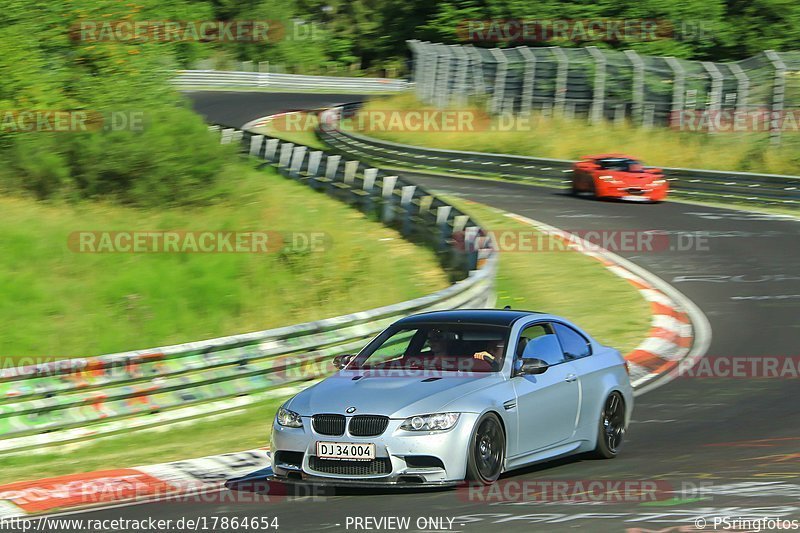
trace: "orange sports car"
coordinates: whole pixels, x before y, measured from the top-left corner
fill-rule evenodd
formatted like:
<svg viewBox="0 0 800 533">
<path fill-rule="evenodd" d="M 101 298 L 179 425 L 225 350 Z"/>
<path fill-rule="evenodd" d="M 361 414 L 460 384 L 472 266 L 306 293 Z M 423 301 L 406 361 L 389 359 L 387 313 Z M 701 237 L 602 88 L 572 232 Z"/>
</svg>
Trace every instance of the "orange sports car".
<svg viewBox="0 0 800 533">
<path fill-rule="evenodd" d="M 645 168 L 640 161 L 630 156 L 619 154 L 600 154 L 602 155 L 585 156 L 575 163 L 572 170 L 571 193 L 576 194 L 583 192 L 591 193 L 598 198 L 615 198 L 624 200 L 661 202 L 666 198 L 668 191 L 668 183 L 663 174 L 662 170 L 657 168 Z"/>
</svg>

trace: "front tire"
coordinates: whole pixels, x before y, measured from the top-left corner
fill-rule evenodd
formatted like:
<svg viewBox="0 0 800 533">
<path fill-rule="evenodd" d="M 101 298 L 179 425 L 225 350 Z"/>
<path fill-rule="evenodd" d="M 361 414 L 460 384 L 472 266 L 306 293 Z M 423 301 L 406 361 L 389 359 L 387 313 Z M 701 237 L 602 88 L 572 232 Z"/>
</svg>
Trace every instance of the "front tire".
<svg viewBox="0 0 800 533">
<path fill-rule="evenodd" d="M 466 479 L 485 485 L 490 485 L 498 479 L 502 471 L 505 455 L 505 435 L 499 418 L 493 413 L 487 413 L 477 423 L 470 439 Z"/>
<path fill-rule="evenodd" d="M 597 445 L 591 454 L 595 457 L 601 459 L 610 459 L 616 457 L 619 451 L 626 430 L 625 421 L 625 407 L 623 398 L 619 392 L 613 392 L 608 397 L 601 412 L 598 429 Z"/>
</svg>

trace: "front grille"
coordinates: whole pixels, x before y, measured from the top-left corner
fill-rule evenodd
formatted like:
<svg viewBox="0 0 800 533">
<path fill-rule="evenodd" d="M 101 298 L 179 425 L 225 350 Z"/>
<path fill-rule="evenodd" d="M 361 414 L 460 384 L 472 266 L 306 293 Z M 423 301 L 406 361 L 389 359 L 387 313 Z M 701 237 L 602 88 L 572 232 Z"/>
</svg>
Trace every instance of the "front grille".
<svg viewBox="0 0 800 533">
<path fill-rule="evenodd" d="M 365 415 L 357 415 L 352 418 L 349 425 L 349 431 L 352 436 L 377 436 L 382 434 L 388 426 L 389 418 L 385 416 Z"/>
<path fill-rule="evenodd" d="M 302 467 L 303 457 L 304 456 L 303 452 L 285 451 L 276 451 L 274 455 L 274 463 L 279 464 L 286 464 L 294 466 L 298 468 Z"/>
<path fill-rule="evenodd" d="M 345 428 L 345 418 L 343 415 L 333 414 L 320 414 L 313 416 L 312 423 L 314 430 L 319 434 L 333 436 L 340 436 L 344 434 Z"/>
<path fill-rule="evenodd" d="M 409 468 L 440 468 L 445 469 L 442 460 L 433 456 L 421 456 L 406 456 L 405 459 L 406 463 Z"/>
<path fill-rule="evenodd" d="M 372 475 L 389 474 L 391 471 L 391 462 L 389 458 L 377 458 L 373 460 L 365 461 L 336 460 L 320 459 L 315 456 L 309 456 L 309 469 L 323 473 L 343 475 Z"/>
</svg>

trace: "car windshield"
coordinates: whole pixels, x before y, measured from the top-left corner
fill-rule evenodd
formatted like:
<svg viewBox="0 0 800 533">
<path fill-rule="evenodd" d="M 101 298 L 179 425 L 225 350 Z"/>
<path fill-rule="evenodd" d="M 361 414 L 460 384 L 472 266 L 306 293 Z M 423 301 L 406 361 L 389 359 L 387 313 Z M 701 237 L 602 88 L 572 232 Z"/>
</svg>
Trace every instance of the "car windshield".
<svg viewBox="0 0 800 533">
<path fill-rule="evenodd" d="M 509 328 L 496 326 L 464 324 L 430 324 L 406 328 L 391 328 L 383 333 L 369 344 L 347 368 L 351 369 L 374 370 L 417 370 L 477 372 L 498 372 L 502 367 Z"/>
<path fill-rule="evenodd" d="M 641 162 L 633 159 L 625 158 L 607 158 L 598 160 L 597 162 L 600 167 L 605 170 L 623 171 L 630 172 L 643 172 L 643 166 Z"/>
</svg>

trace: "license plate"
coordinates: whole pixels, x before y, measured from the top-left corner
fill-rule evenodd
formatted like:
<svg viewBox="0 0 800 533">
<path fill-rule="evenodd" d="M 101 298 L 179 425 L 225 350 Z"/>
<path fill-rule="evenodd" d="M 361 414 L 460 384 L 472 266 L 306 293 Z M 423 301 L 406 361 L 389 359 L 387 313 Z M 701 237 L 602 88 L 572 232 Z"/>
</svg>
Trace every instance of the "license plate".
<svg viewBox="0 0 800 533">
<path fill-rule="evenodd" d="M 360 444 L 356 443 L 328 442 L 316 442 L 316 454 L 319 459 L 353 460 L 366 461 L 375 459 L 375 444 L 369 443 Z"/>
<path fill-rule="evenodd" d="M 622 200 L 629 201 L 648 201 L 649 199 L 648 197 L 644 196 L 624 196 L 623 195 Z"/>
</svg>

